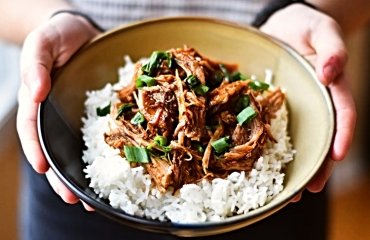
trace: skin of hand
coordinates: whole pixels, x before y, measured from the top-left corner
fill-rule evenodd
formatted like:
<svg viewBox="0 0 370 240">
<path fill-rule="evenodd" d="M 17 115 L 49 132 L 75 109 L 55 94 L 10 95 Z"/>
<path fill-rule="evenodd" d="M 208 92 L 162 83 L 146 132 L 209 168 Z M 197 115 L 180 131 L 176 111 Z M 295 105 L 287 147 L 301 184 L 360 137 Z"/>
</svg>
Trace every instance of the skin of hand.
<svg viewBox="0 0 370 240">
<path fill-rule="evenodd" d="M 347 51 L 343 40 L 341 28 L 333 18 L 309 7 L 301 4 L 292 4 L 285 8 L 276 12 L 269 19 L 260 29 L 260 30 L 281 40 L 295 49 L 309 61 L 314 67 L 319 79 L 328 89 L 332 99 L 335 111 L 335 130 L 334 137 L 329 154 L 320 170 L 307 186 L 307 189 L 312 192 L 318 192 L 323 189 L 331 174 L 333 168 L 337 161 L 343 160 L 348 152 L 353 138 L 356 122 L 357 115 L 353 98 L 348 85 L 348 77 L 345 72 L 345 67 L 347 59 Z M 298 201 L 301 195 L 300 193 L 293 201 Z"/>
<path fill-rule="evenodd" d="M 36 125 L 38 104 L 46 98 L 49 92 L 51 85 L 50 75 L 52 68 L 56 68 L 61 66 L 82 46 L 99 33 L 95 28 L 90 25 L 84 18 L 67 13 L 62 13 L 55 16 L 31 32 L 25 39 L 21 55 L 21 77 L 22 81 L 18 95 L 18 100 L 19 104 L 17 116 L 17 129 L 24 152 L 29 162 L 38 173 L 45 173 L 52 187 L 61 197 L 66 203 L 76 203 L 79 199 L 62 184 L 55 174 L 49 167 L 41 148 L 38 137 Z"/>
</svg>

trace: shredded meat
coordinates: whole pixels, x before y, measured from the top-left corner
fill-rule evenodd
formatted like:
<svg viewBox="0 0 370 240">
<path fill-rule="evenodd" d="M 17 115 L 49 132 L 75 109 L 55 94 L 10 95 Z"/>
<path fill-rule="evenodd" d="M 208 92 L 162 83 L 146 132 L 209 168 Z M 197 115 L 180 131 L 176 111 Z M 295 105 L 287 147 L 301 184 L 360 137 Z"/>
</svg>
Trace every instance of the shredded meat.
<svg viewBox="0 0 370 240">
<path fill-rule="evenodd" d="M 173 174 L 173 167 L 169 162 L 159 158 L 153 157 L 151 159 L 151 163 L 147 164 L 146 167 L 147 172 L 150 174 L 157 187 L 160 191 L 165 191 L 173 182 L 172 176 Z"/>
<path fill-rule="evenodd" d="M 108 132 L 104 136 L 106 143 L 115 148 L 121 149 L 126 145 L 146 148 L 150 158 L 150 163 L 135 163 L 144 166 L 147 172 L 151 177 L 154 185 L 161 191 L 165 191 L 171 187 L 175 189 L 181 188 L 185 184 L 198 182 L 203 179 L 211 179 L 217 177 L 225 177 L 234 171 L 250 171 L 255 161 L 262 155 L 264 147 L 268 141 L 276 141 L 270 131 L 270 123 L 285 101 L 285 96 L 280 88 L 263 90 L 253 89 L 250 85 L 254 81 L 249 79 L 235 79 L 238 68 L 236 64 L 224 63 L 211 60 L 203 56 L 194 49 L 186 46 L 182 48 L 171 49 L 165 52 L 150 72 L 145 69 L 146 65 L 136 64 L 131 84 L 117 92 L 120 101 L 112 106 L 111 113 L 115 126 Z M 254 115 L 248 119 L 238 116 L 247 107 L 254 111 Z M 135 82 L 142 74 L 153 83 L 139 86 Z M 223 138 L 227 142 L 223 149 L 218 149 L 212 144 Z M 143 117 L 139 122 L 132 121 L 137 114 Z M 123 112 L 121 106 L 129 106 Z"/>
<path fill-rule="evenodd" d="M 168 137 L 173 130 L 176 119 L 177 114 L 177 102 L 176 97 L 174 93 L 174 84 L 169 86 L 161 86 L 145 87 L 139 90 L 139 111 L 143 114 L 145 118 L 148 123 L 148 127 L 150 132 L 152 136 L 159 134 Z"/>
</svg>

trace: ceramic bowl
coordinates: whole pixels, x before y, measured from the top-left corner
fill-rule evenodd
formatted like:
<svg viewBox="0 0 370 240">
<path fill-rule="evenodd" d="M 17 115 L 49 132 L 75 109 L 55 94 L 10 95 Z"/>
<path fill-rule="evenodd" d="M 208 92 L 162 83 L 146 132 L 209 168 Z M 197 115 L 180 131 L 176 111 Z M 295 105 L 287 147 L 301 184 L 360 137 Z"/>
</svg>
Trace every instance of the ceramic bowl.
<svg viewBox="0 0 370 240">
<path fill-rule="evenodd" d="M 149 231 L 173 234 L 180 236 L 203 236 L 227 232 L 244 227 L 269 216 L 285 206 L 296 194 L 300 192 L 313 177 L 322 164 L 329 150 L 333 135 L 334 117 L 331 99 L 325 87 L 320 84 L 311 65 L 293 50 L 286 45 L 252 28 L 212 19 L 181 17 L 183 18 L 166 18 L 151 20 L 121 27 L 103 34 L 92 41 L 75 54 L 68 63 L 56 71 L 53 77 L 53 87 L 46 101 L 40 104 L 38 118 L 39 136 L 46 157 L 51 167 L 70 190 L 100 213 L 127 225 Z M 245 215 L 232 217 L 222 222 L 194 224 L 179 224 L 155 221 L 133 216 L 112 207 L 106 201 L 99 198 L 89 186 L 89 180 L 85 178 L 83 171 L 84 164 L 81 160 L 83 145 L 80 129 L 82 125 L 81 119 L 84 115 L 85 91 L 99 89 L 109 82 L 113 83 L 117 81 L 117 70 L 123 63 L 123 55 L 129 55 L 134 61 L 143 57 L 147 57 L 155 50 L 165 50 L 175 47 L 181 47 L 185 44 L 193 47 L 209 58 L 229 62 L 239 63 L 240 72 L 251 73 L 262 79 L 266 69 L 272 69 L 274 76 L 273 83 L 286 89 L 289 114 L 289 130 L 296 153 L 294 161 L 289 164 L 286 170 L 285 189 L 269 203 Z"/>
</svg>

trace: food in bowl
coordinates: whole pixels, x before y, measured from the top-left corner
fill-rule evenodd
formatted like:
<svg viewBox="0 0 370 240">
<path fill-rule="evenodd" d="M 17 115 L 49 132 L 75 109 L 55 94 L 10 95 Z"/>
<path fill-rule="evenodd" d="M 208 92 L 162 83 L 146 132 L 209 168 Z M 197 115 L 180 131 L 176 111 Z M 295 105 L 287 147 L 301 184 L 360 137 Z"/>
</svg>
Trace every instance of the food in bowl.
<svg viewBox="0 0 370 240">
<path fill-rule="evenodd" d="M 294 158 L 294 151 L 288 131 L 288 113 L 285 104 L 285 93 L 280 87 L 246 76 L 238 71 L 238 65 L 211 60 L 193 48 L 185 47 L 153 52 L 149 59 L 142 59 L 133 64 L 127 57 L 125 67 L 119 68 L 119 81 L 113 85 L 108 84 L 102 89 L 88 92 L 85 104 L 86 116 L 83 120 L 83 138 L 87 148 L 83 154 L 83 160 L 87 165 L 85 171 L 86 177 L 90 179 L 90 186 L 100 197 L 108 200 L 112 207 L 122 209 L 126 213 L 151 219 L 181 223 L 194 223 L 220 220 L 236 215 L 246 214 L 252 210 L 264 205 L 282 191 L 284 179 L 284 167 Z"/>
</svg>

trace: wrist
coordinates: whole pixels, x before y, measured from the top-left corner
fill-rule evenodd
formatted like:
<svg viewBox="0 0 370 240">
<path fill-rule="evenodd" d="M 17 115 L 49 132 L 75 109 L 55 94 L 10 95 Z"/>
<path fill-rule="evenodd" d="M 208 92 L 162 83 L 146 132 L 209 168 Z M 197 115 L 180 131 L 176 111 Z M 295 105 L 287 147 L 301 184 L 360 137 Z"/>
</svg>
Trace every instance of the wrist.
<svg viewBox="0 0 370 240">
<path fill-rule="evenodd" d="M 91 17 L 84 13 L 76 10 L 69 9 L 65 9 L 63 10 L 59 10 L 51 14 L 50 18 L 53 18 L 58 15 L 65 14 L 71 15 L 75 17 L 86 24 L 90 25 L 92 27 L 97 31 L 100 32 L 104 32 L 104 29 L 94 20 Z"/>
</svg>

